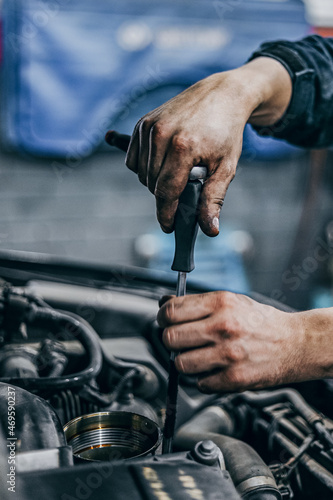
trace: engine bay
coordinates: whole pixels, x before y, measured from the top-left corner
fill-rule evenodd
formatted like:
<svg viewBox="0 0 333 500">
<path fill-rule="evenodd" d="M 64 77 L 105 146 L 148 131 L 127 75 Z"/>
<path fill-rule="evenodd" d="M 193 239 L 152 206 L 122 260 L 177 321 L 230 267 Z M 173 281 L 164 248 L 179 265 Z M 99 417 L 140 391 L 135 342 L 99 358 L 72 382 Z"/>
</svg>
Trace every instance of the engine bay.
<svg viewBox="0 0 333 500">
<path fill-rule="evenodd" d="M 0 382 L 2 469 L 1 498 L 10 498 L 15 491 L 20 499 L 44 498 L 61 500 L 118 498 L 145 499 L 296 499 L 333 499 L 332 380 L 326 379 L 263 391 L 206 395 L 199 392 L 194 377 L 181 376 L 178 399 L 176 432 L 172 454 L 161 454 L 163 424 L 165 420 L 169 354 L 163 345 L 156 317 L 160 297 L 174 292 L 174 283 L 163 275 L 132 268 L 112 268 L 84 265 L 32 254 L 2 252 L 0 259 Z M 189 287 L 189 294 L 208 290 Z"/>
</svg>

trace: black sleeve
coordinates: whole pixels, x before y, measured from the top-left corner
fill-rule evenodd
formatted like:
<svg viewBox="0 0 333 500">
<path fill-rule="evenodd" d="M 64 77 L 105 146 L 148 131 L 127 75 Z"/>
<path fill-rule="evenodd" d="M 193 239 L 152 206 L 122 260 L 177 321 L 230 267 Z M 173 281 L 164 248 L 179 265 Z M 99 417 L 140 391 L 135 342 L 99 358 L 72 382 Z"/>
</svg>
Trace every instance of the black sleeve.
<svg viewBox="0 0 333 500">
<path fill-rule="evenodd" d="M 250 60 L 260 56 L 271 57 L 282 63 L 291 76 L 293 84 L 293 91 L 291 101 L 285 114 L 277 123 L 268 127 L 253 127 L 261 135 L 268 135 L 285 140 L 296 145 L 311 148 L 333 146 L 333 38 L 323 38 L 317 35 L 313 35 L 296 42 L 280 41 L 265 43 L 251 56 Z"/>
</svg>

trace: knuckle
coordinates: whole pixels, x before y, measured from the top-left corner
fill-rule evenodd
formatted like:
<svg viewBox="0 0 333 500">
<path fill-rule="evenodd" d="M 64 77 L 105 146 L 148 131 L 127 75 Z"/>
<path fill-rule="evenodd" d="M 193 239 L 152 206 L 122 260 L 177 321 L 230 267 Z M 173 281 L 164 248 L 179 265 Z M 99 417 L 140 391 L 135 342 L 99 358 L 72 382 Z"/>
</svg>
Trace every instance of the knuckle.
<svg viewBox="0 0 333 500">
<path fill-rule="evenodd" d="M 183 356 L 179 355 L 175 358 L 175 366 L 178 372 L 182 373 L 186 373 L 187 368 L 186 363 L 186 361 Z"/>
<path fill-rule="evenodd" d="M 142 122 L 144 119 L 144 117 L 143 117 L 139 119 L 136 124 L 134 128 L 133 135 L 133 136 L 138 133 L 139 130 L 141 126 Z"/>
<path fill-rule="evenodd" d="M 211 205 L 217 205 L 222 208 L 224 201 L 224 195 L 223 188 L 220 189 L 219 192 L 216 191 L 212 183 L 208 184 L 204 184 L 201 199 L 201 207 L 207 211 L 210 212 Z"/>
<path fill-rule="evenodd" d="M 178 134 L 173 137 L 172 140 L 172 147 L 176 154 L 182 154 L 190 150 L 192 150 L 192 139 L 186 135 L 182 133 L 183 134 Z"/>
<path fill-rule="evenodd" d="M 152 127 L 152 137 L 154 141 L 156 140 L 167 139 L 169 135 L 169 132 L 168 127 L 165 123 L 161 122 L 156 122 Z"/>
<path fill-rule="evenodd" d="M 163 330 L 163 342 L 166 347 L 170 349 L 172 348 L 173 342 L 173 331 L 167 328 Z"/>
<path fill-rule="evenodd" d="M 199 380 L 197 384 L 200 391 L 201 392 L 208 394 L 214 392 L 214 389 L 209 382 L 205 381 L 201 381 Z"/>
<path fill-rule="evenodd" d="M 224 307 L 225 305 L 225 301 L 223 292 L 217 292 L 215 295 L 215 307 L 216 309 L 220 309 Z"/>
<path fill-rule="evenodd" d="M 219 309 L 223 307 L 223 299 L 222 292 L 213 292 L 212 297 L 212 303 L 213 311 L 215 312 L 219 310 Z"/>
<path fill-rule="evenodd" d="M 212 299 L 213 297 L 214 310 L 216 311 L 224 307 L 224 299 L 223 292 L 214 292 Z"/>
<path fill-rule="evenodd" d="M 235 174 L 237 166 L 237 161 L 233 160 L 231 160 L 226 166 L 226 172 L 228 173 L 229 177 L 231 177 L 233 178 Z"/>
<path fill-rule="evenodd" d="M 162 306 L 159 310 L 157 314 L 157 321 L 159 325 L 161 328 L 165 328 L 167 327 L 169 322 L 167 316 L 166 318 L 165 310 L 165 306 Z"/>
<path fill-rule="evenodd" d="M 224 202 L 224 198 L 219 197 L 215 196 L 213 196 L 210 200 L 209 198 L 209 202 L 211 205 L 215 205 L 221 208 L 223 207 Z"/>
<path fill-rule="evenodd" d="M 229 372 L 227 375 L 229 383 L 231 388 L 235 390 L 240 390 L 246 388 L 248 380 L 243 370 L 237 369 L 239 370 L 229 370 Z"/>
<path fill-rule="evenodd" d="M 153 122 L 150 118 L 146 116 L 139 121 L 139 128 L 141 132 L 141 133 L 145 133 L 149 132 L 153 124 Z"/>
<path fill-rule="evenodd" d="M 170 195 L 169 191 L 163 185 L 157 184 L 155 187 L 154 194 L 156 198 L 163 200 L 169 199 Z"/>
<path fill-rule="evenodd" d="M 224 354 L 227 359 L 231 364 L 239 362 L 243 360 L 244 358 L 244 354 L 243 349 L 238 345 L 234 344 L 232 345 L 227 346 L 229 347 L 224 348 Z"/>
<path fill-rule="evenodd" d="M 232 317 L 231 319 L 228 314 L 224 316 L 220 322 L 220 332 L 222 332 L 226 337 L 230 339 L 234 339 L 237 335 L 237 326 L 235 321 Z"/>
<path fill-rule="evenodd" d="M 231 183 L 234 179 L 236 174 L 236 170 L 235 169 L 233 170 L 229 173 L 228 180 L 229 178 L 229 183 Z"/>
<path fill-rule="evenodd" d="M 175 317 L 175 305 L 173 300 L 171 299 L 164 305 L 165 313 L 165 318 L 166 318 L 168 322 L 172 323 L 174 321 Z"/>
<path fill-rule="evenodd" d="M 235 294 L 231 292 L 225 291 L 220 291 L 222 292 L 218 292 L 218 299 L 217 299 L 220 306 L 220 307 L 225 308 L 232 308 L 235 302 Z"/>
<path fill-rule="evenodd" d="M 154 178 L 153 179 L 151 175 L 147 177 L 149 178 L 148 179 L 147 186 L 149 190 L 152 194 L 154 194 L 156 182 Z"/>
<path fill-rule="evenodd" d="M 173 189 L 169 189 L 167 185 L 160 182 L 155 187 L 154 194 L 155 198 L 160 199 L 158 200 L 166 201 L 171 204 L 176 202 L 178 199 L 178 197 L 176 193 Z"/>
<path fill-rule="evenodd" d="M 223 163 L 223 178 L 230 183 L 234 178 L 236 173 L 237 163 L 233 162 Z"/>
</svg>

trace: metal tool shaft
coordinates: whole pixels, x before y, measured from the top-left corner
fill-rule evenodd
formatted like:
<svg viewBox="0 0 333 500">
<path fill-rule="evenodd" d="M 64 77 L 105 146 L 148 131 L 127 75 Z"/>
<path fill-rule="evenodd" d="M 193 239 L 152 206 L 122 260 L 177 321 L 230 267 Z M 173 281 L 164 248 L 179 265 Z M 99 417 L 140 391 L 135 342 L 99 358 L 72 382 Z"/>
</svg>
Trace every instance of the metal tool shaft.
<svg viewBox="0 0 333 500">
<path fill-rule="evenodd" d="M 178 275 L 176 294 L 177 297 L 184 296 L 186 295 L 186 285 L 187 273 L 185 272 L 179 272 Z M 177 354 L 175 351 L 171 351 L 170 356 L 170 361 L 174 362 Z"/>
<path fill-rule="evenodd" d="M 176 410 L 178 387 L 178 382 L 179 376 L 178 372 L 175 367 L 175 357 L 177 356 L 177 352 L 171 351 L 170 355 L 169 376 L 168 393 L 167 397 L 166 416 L 165 428 L 168 428 L 171 424 L 172 428 L 172 436 L 164 436 L 162 448 L 162 453 L 164 454 L 172 452 L 172 445 L 175 421 L 174 414 Z M 186 293 L 186 284 L 187 272 L 179 272 L 178 276 L 176 294 L 177 297 L 184 296 Z"/>
<path fill-rule="evenodd" d="M 186 283 L 187 273 L 185 272 L 179 272 L 178 274 L 178 278 L 176 292 L 176 296 L 178 297 L 187 295 L 186 294 Z"/>
</svg>

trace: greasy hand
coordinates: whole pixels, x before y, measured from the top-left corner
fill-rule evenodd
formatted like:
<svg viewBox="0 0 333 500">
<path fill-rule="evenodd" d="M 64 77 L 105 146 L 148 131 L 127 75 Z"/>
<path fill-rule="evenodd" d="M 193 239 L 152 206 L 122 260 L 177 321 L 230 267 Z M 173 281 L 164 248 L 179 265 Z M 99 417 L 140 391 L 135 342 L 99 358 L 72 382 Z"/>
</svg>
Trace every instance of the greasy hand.
<svg viewBox="0 0 333 500">
<path fill-rule="evenodd" d="M 203 186 L 199 218 L 199 223 L 202 229 L 207 235 L 214 236 L 219 232 L 219 214 L 228 187 L 235 174 L 237 163 L 241 153 L 243 130 L 250 113 L 246 98 L 247 92 L 241 91 L 239 87 L 245 87 L 245 83 L 236 85 L 232 71 L 213 75 L 197 83 L 163 105 L 143 117 L 135 127 L 126 159 L 127 166 L 138 175 L 140 180 L 156 196 L 157 216 L 162 228 L 166 232 L 171 232 L 179 197 L 187 182 L 191 168 L 200 163 L 208 168 L 208 178 Z"/>
<path fill-rule="evenodd" d="M 306 345 L 301 313 L 286 313 L 269 306 L 258 303 L 244 295 L 227 292 L 213 292 L 205 294 L 170 298 L 161 307 L 158 314 L 158 321 L 163 330 L 163 341 L 168 349 L 181 352 L 175 359 L 176 368 L 182 373 L 198 375 L 198 385 L 200 390 L 211 392 L 250 389 L 303 380 L 309 378 L 309 367 L 306 363 L 305 354 Z"/>
<path fill-rule="evenodd" d="M 264 126 L 275 123 L 283 115 L 290 101 L 292 89 L 291 77 L 281 63 L 270 58 L 260 57 L 235 70 L 215 74 L 197 83 L 139 120 L 134 130 L 126 159 L 127 166 L 138 175 L 140 180 L 156 196 L 157 216 L 162 228 L 166 232 L 172 232 L 179 197 L 186 185 L 191 167 L 201 164 L 208 168 L 208 177 L 203 186 L 199 217 L 199 223 L 203 231 L 210 236 L 218 235 L 219 228 L 219 214 L 228 187 L 235 174 L 237 163 L 241 153 L 243 132 L 246 122 Z"/>
</svg>

